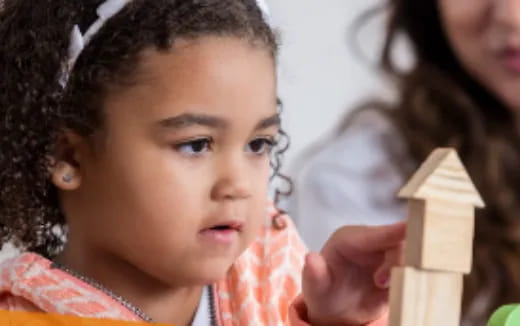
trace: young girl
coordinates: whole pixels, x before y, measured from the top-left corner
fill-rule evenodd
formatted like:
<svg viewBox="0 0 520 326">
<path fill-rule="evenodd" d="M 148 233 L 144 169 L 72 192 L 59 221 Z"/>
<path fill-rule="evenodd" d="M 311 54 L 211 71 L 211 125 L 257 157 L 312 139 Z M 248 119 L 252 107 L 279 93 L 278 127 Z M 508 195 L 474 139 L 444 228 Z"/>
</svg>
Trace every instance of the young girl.
<svg viewBox="0 0 520 326">
<path fill-rule="evenodd" d="M 276 42 L 265 15 L 254 0 L 121 0 L 95 1 L 39 0 L 6 0 L 0 19 L 1 90 L 0 95 L 0 210 L 2 243 L 13 242 L 26 251 L 0 267 L 0 305 L 3 309 L 38 311 L 82 316 L 196 325 L 373 325 L 385 323 L 389 269 L 398 261 L 404 235 L 404 225 L 376 228 L 345 228 L 338 231 L 319 254 L 307 254 L 287 216 L 278 216 L 274 225 L 270 220 L 278 213 L 268 204 L 269 154 L 280 132 L 275 79 Z"/>
</svg>

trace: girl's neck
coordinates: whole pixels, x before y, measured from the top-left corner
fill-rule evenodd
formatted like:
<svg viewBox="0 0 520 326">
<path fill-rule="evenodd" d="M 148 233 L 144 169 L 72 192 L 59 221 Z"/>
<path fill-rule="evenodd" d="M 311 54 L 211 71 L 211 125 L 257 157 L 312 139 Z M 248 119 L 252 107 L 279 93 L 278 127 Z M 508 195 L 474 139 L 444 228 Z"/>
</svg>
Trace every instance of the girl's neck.
<svg viewBox="0 0 520 326">
<path fill-rule="evenodd" d="M 203 286 L 171 286 L 162 282 L 147 274 L 125 261 L 106 253 L 102 254 L 97 252 L 93 255 L 75 250 L 71 247 L 67 247 L 54 261 L 84 276 L 94 280 L 121 297 L 141 310 L 155 322 L 160 323 L 180 325 L 189 325 L 193 318 L 202 294 Z"/>
</svg>

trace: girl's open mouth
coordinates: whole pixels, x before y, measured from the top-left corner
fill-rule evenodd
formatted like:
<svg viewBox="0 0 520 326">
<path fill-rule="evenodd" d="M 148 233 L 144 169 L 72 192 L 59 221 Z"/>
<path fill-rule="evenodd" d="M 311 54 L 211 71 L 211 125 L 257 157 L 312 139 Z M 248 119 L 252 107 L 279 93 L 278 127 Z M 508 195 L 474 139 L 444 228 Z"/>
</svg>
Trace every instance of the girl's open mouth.
<svg viewBox="0 0 520 326">
<path fill-rule="evenodd" d="M 243 227 L 243 223 L 232 221 L 217 224 L 208 228 L 202 229 L 199 234 L 205 239 L 215 243 L 224 244 L 230 244 L 236 240 Z"/>
</svg>

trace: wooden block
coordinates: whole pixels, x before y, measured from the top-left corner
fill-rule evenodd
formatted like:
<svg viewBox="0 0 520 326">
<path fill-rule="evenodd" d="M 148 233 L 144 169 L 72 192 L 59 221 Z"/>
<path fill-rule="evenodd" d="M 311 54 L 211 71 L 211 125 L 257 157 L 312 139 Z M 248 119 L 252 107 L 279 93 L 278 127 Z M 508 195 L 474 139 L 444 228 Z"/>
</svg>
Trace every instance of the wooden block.
<svg viewBox="0 0 520 326">
<path fill-rule="evenodd" d="M 455 150 L 451 148 L 439 148 L 434 151 L 421 166 L 406 185 L 401 189 L 398 195 L 401 198 L 430 200 L 430 199 L 453 202 L 470 205 L 476 207 L 484 207 L 484 203 L 480 195 L 469 176 Z"/>
<path fill-rule="evenodd" d="M 463 281 L 463 275 L 458 273 L 435 272 L 418 270 L 411 267 L 401 267 L 392 269 L 391 287 L 390 290 L 390 309 L 389 326 L 460 326 L 460 309 L 462 297 Z"/>
<path fill-rule="evenodd" d="M 472 264 L 474 229 L 474 210 L 472 206 L 449 202 L 433 201 L 411 200 L 409 204 L 409 212 L 407 230 L 405 254 L 405 265 L 427 270 L 466 273 L 471 271 Z"/>
</svg>

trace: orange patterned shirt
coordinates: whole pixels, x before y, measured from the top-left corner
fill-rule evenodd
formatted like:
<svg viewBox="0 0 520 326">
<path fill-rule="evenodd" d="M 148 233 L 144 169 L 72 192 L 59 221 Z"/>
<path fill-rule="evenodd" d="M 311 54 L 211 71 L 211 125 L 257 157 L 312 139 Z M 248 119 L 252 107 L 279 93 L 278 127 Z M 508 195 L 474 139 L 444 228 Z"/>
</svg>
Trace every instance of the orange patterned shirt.
<svg viewBox="0 0 520 326">
<path fill-rule="evenodd" d="M 284 216 L 287 227 L 281 230 L 272 227 L 271 218 L 266 224 L 257 240 L 241 255 L 228 272 L 227 278 L 212 287 L 217 320 L 219 326 L 288 326 L 309 325 L 305 321 L 305 307 L 300 297 L 302 272 L 306 250 L 289 218 Z M 88 284 L 57 268 L 53 268 L 50 260 L 33 253 L 25 253 L 6 261 L 0 265 L 0 309 L 9 310 L 35 311 L 73 315 L 83 317 L 116 319 L 130 321 L 140 321 L 139 317 L 110 296 Z M 369 326 L 382 326 L 387 324 L 385 317 Z"/>
</svg>

